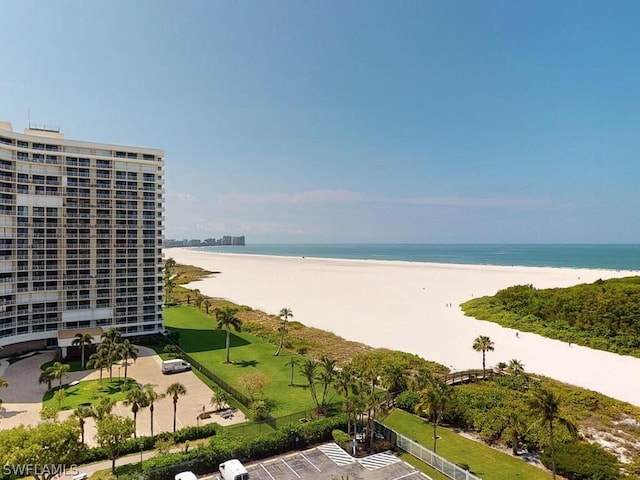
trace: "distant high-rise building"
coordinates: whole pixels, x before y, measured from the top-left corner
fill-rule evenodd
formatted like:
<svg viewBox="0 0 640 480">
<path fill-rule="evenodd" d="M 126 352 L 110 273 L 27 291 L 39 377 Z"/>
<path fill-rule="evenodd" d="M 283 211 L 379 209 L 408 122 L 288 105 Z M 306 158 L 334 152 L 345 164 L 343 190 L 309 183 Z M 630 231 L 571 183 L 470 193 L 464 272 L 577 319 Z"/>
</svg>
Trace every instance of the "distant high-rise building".
<svg viewBox="0 0 640 480">
<path fill-rule="evenodd" d="M 163 281 L 163 150 L 113 145 L 65 139 L 58 129 L 30 127 L 23 134 L 14 132 L 10 123 L 0 121 L 0 346 L 28 342 L 30 347 L 49 345 L 70 346 L 74 331 L 89 331 L 97 334 L 113 325 L 125 335 L 154 334 L 162 329 Z"/>
</svg>

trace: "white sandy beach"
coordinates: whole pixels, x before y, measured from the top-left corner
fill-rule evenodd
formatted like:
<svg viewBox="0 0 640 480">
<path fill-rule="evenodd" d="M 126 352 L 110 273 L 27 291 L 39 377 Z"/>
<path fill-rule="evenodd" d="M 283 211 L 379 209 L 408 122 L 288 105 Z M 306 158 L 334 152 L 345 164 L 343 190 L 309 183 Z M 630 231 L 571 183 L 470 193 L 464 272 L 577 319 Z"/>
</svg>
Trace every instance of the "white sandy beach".
<svg viewBox="0 0 640 480">
<path fill-rule="evenodd" d="M 481 367 L 481 354 L 472 349 L 473 340 L 479 335 L 488 335 L 495 343 L 495 351 L 487 353 L 487 366 L 515 358 L 523 362 L 526 370 L 601 392 L 609 396 L 640 406 L 640 359 L 590 349 L 522 332 L 516 337 L 516 331 L 465 316 L 458 305 L 473 297 L 491 295 L 500 289 L 519 284 L 532 284 L 537 288 L 562 287 L 603 279 L 633 275 L 639 272 L 557 268 L 513 267 L 305 258 L 295 258 L 212 253 L 173 248 L 165 251 L 166 256 L 174 258 L 178 263 L 194 265 L 222 273 L 190 285 L 208 296 L 221 297 L 275 314 L 283 307 L 291 307 L 295 319 L 307 325 L 331 331 L 347 339 L 362 342 L 375 347 L 383 347 L 411 352 L 446 365 L 455 370 Z"/>
</svg>

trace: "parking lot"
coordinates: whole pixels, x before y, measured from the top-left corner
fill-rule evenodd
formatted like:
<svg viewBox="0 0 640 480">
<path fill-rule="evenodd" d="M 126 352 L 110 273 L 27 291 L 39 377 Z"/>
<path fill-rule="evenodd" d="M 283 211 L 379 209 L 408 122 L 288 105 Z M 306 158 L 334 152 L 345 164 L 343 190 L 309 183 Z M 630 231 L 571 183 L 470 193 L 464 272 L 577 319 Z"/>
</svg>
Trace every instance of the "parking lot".
<svg viewBox="0 0 640 480">
<path fill-rule="evenodd" d="M 246 465 L 251 480 L 326 480 L 346 478 L 350 480 L 371 480 L 430 479 L 426 475 L 391 454 L 377 454 L 370 457 L 355 459 L 334 444 L 328 444 L 301 452 L 286 455 Z M 213 477 L 220 478 L 219 473 Z"/>
</svg>

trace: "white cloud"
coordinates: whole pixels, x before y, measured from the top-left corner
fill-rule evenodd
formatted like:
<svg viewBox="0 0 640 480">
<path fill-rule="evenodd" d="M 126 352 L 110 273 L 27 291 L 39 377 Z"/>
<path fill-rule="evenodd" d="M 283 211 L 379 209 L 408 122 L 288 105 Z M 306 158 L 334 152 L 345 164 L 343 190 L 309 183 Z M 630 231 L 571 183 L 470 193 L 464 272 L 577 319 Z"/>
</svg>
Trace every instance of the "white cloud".
<svg viewBox="0 0 640 480">
<path fill-rule="evenodd" d="M 189 193 L 171 192 L 167 192 L 167 196 L 169 197 L 173 197 L 179 200 L 180 201 L 192 203 L 197 201 L 197 198 L 193 195 Z"/>
<path fill-rule="evenodd" d="M 241 203 L 275 204 L 284 205 L 341 203 L 358 201 L 363 197 L 358 193 L 347 190 L 339 189 L 320 189 L 306 191 L 289 193 L 250 194 L 238 193 L 231 193 L 219 195 L 218 200 L 222 202 Z"/>
<path fill-rule="evenodd" d="M 426 206 L 461 207 L 466 208 L 470 207 L 493 208 L 550 208 L 551 204 L 546 200 L 531 198 L 493 197 L 473 197 L 451 196 L 449 197 L 425 197 L 391 200 L 391 203 L 395 203 L 407 205 Z"/>
</svg>

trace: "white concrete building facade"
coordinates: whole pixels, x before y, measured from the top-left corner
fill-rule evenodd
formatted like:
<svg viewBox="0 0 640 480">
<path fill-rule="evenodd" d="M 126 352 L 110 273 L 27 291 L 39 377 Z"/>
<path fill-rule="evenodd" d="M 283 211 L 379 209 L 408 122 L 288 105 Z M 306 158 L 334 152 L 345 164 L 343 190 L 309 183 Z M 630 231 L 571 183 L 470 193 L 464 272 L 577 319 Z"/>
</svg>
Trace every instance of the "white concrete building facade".
<svg viewBox="0 0 640 480">
<path fill-rule="evenodd" d="M 20 133 L 14 132 L 10 123 L 0 121 L 0 346 L 29 342 L 30 346 L 53 346 L 58 343 L 58 331 L 116 327 L 125 335 L 140 335 L 158 332 L 162 329 L 163 271 L 164 154 L 161 150 L 68 140 L 56 129 L 31 127 Z"/>
</svg>

